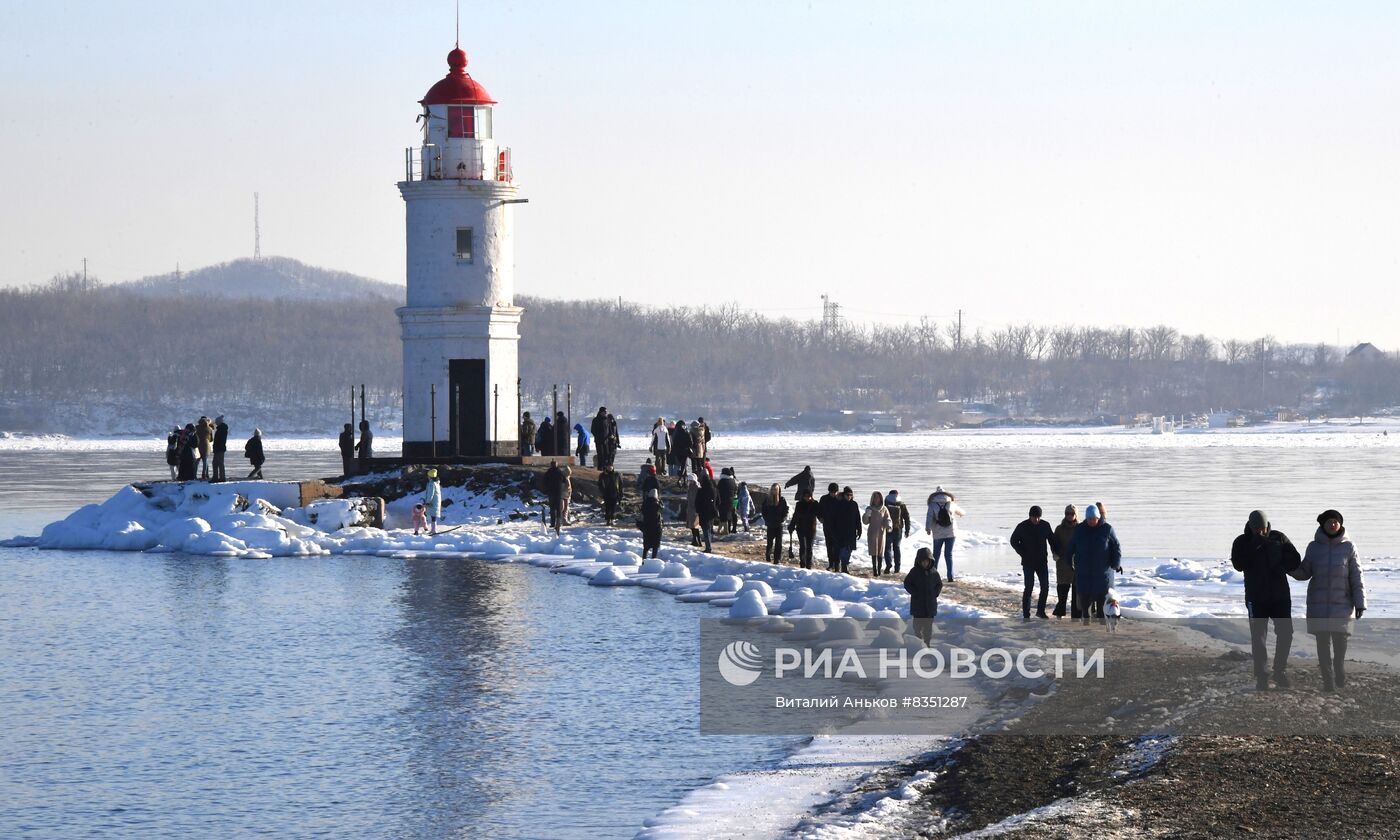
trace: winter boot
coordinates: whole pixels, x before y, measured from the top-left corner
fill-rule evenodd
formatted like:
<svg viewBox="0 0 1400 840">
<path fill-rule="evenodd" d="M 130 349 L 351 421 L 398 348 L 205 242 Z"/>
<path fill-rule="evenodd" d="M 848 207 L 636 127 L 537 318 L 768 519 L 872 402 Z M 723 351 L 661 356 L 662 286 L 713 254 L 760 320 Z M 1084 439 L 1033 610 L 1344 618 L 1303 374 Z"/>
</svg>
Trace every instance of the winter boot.
<svg viewBox="0 0 1400 840">
<path fill-rule="evenodd" d="M 1335 686 L 1338 688 L 1344 687 L 1346 683 L 1346 679 L 1343 662 L 1342 658 L 1335 658 L 1333 663 L 1335 682 Z"/>
<path fill-rule="evenodd" d="M 1291 688 L 1291 681 L 1288 677 L 1285 671 L 1280 670 L 1274 672 L 1273 679 L 1275 686 L 1280 689 L 1286 689 Z"/>
<path fill-rule="evenodd" d="M 1324 692 L 1332 692 L 1335 690 L 1333 678 L 1333 673 L 1330 669 L 1323 667 L 1321 670 L 1322 684 Z"/>
<path fill-rule="evenodd" d="M 1269 680 L 1267 675 L 1263 674 L 1258 674 L 1256 677 L 1256 691 L 1269 691 Z"/>
</svg>

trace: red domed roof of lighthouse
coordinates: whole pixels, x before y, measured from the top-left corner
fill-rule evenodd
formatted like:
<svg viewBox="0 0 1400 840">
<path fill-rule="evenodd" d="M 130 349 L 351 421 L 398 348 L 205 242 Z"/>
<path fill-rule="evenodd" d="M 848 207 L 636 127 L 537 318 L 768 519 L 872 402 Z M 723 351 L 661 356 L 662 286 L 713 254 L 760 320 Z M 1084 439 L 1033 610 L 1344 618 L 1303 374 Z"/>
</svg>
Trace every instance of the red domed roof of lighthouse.
<svg viewBox="0 0 1400 840">
<path fill-rule="evenodd" d="M 493 105 L 497 103 L 484 88 L 465 72 L 468 61 L 466 53 L 457 46 L 448 54 L 447 61 L 450 69 L 447 75 L 432 86 L 420 103 L 425 106 L 449 104 L 454 105 Z"/>
</svg>

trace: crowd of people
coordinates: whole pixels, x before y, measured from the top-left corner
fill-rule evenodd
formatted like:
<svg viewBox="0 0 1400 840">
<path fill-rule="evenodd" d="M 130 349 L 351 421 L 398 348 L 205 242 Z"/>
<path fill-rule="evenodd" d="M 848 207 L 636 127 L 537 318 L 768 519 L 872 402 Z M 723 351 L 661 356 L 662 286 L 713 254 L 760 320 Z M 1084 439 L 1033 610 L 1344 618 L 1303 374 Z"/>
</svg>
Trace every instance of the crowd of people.
<svg viewBox="0 0 1400 840">
<path fill-rule="evenodd" d="M 594 467 L 600 469 L 614 464 L 617 450 L 622 446 L 615 416 L 605 406 L 600 408 L 587 427 L 580 423 L 573 424 L 571 433 L 568 418 L 563 411 L 556 412 L 552 418 L 548 415 L 537 425 L 530 412 L 524 412 L 519 423 L 518 440 L 520 453 L 525 456 L 559 457 L 574 454 L 580 466 L 587 466 L 590 453 L 594 455 Z"/>
<path fill-rule="evenodd" d="M 196 481 L 222 482 L 227 481 L 225 463 L 229 429 L 222 414 L 212 419 L 202 415 L 196 422 L 188 423 L 183 427 L 175 426 L 167 436 L 166 459 L 172 481 Z M 252 466 L 248 479 L 261 479 L 265 458 L 260 430 L 254 429 L 252 436 L 245 442 L 244 455 Z"/>
</svg>

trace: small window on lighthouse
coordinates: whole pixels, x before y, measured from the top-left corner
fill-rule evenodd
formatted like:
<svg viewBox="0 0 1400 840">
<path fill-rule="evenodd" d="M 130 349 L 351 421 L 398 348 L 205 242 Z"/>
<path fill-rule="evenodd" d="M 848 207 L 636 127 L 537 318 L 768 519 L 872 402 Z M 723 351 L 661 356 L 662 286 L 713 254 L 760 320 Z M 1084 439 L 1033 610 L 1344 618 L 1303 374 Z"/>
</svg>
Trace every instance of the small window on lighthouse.
<svg viewBox="0 0 1400 840">
<path fill-rule="evenodd" d="M 458 228 L 456 231 L 456 248 L 455 257 L 459 260 L 471 261 L 472 257 L 472 228 Z"/>
<path fill-rule="evenodd" d="M 471 107 L 457 106 L 448 106 L 448 136 L 455 138 L 465 138 L 472 139 L 477 137 L 475 115 L 475 109 Z"/>
</svg>

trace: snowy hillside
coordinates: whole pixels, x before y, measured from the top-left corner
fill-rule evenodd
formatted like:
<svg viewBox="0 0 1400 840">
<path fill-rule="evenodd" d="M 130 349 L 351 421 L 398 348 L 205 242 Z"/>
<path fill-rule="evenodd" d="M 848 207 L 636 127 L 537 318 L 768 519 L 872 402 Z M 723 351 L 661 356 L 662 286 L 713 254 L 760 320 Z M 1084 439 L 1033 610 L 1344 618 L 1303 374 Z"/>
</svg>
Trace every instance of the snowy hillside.
<svg viewBox="0 0 1400 840">
<path fill-rule="evenodd" d="M 301 300 L 332 300 L 375 297 L 394 302 L 403 301 L 404 287 L 344 272 L 318 268 L 287 257 L 268 257 L 257 260 L 241 259 L 176 274 L 159 275 L 120 285 L 121 289 L 158 296 L 181 294 L 234 298 Z"/>
</svg>

